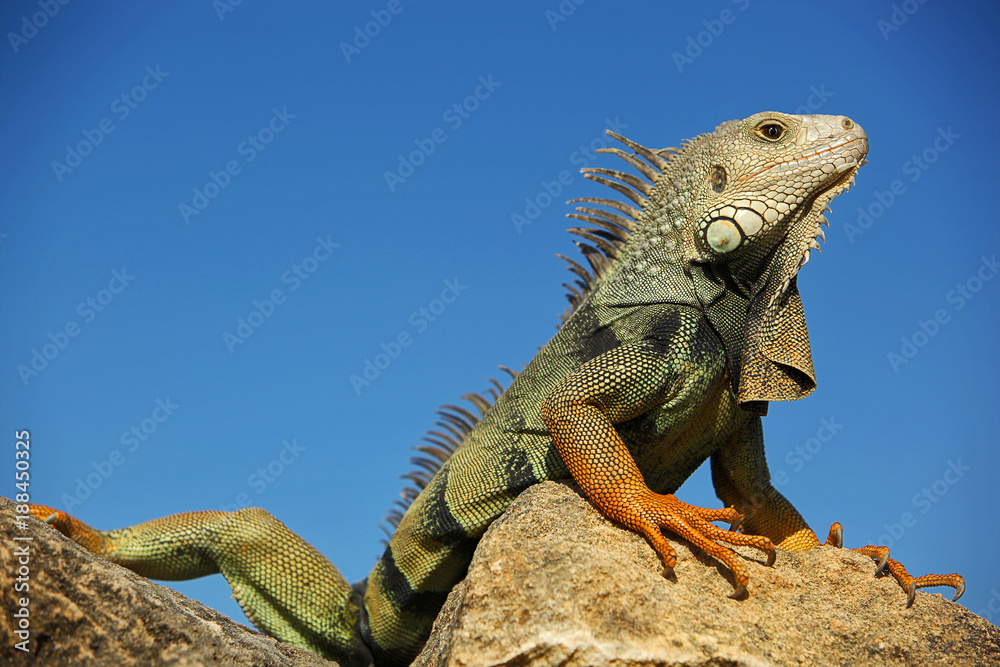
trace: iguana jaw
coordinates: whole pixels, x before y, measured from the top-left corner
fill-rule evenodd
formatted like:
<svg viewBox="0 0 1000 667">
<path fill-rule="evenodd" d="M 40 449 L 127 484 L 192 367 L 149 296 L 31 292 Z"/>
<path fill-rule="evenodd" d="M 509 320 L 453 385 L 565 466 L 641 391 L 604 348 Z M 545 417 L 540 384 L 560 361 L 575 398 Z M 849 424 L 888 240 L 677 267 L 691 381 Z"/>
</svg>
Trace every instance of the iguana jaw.
<svg viewBox="0 0 1000 667">
<path fill-rule="evenodd" d="M 821 241 L 825 242 L 825 233 L 821 225 L 831 225 L 824 214 L 830 211 L 830 202 L 853 187 L 858 169 L 867 162 L 868 140 L 858 126 L 861 135 L 857 139 L 841 142 L 830 148 L 853 152 L 860 152 L 861 157 L 846 167 L 839 177 L 800 206 L 789 226 L 789 236 L 796 235 L 799 240 L 798 244 L 800 260 L 798 265 L 788 277 L 783 289 L 776 294 L 774 300 L 780 297 L 789 282 L 810 259 L 811 250 L 821 251 Z"/>
<path fill-rule="evenodd" d="M 704 255 L 697 259 L 729 263 L 733 273 L 756 285 L 749 290 L 754 293 L 768 285 L 767 312 L 776 307 L 802 267 L 809 261 L 811 250 L 818 250 L 825 237 L 822 224 L 830 225 L 825 216 L 833 199 L 851 188 L 858 169 L 866 162 L 868 139 L 863 129 L 847 117 L 827 116 L 792 116 L 799 123 L 794 137 L 785 144 L 785 151 L 792 153 L 739 176 L 737 190 L 754 192 L 757 200 L 775 201 L 780 211 L 783 194 L 786 210 L 752 236 L 746 234 L 736 250 L 720 253 L 707 246 L 708 236 L 701 236 L 699 246 Z M 727 214 L 717 206 L 702 217 L 700 229 L 710 231 L 718 216 Z M 797 204 L 789 200 L 788 192 L 802 192 Z"/>
</svg>

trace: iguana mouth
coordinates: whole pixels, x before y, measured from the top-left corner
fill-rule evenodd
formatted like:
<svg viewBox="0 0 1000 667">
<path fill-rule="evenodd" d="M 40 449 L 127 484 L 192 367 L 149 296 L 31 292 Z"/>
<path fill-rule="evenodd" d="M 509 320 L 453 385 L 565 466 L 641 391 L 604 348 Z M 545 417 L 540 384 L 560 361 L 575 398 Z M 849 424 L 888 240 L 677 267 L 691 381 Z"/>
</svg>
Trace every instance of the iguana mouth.
<svg viewBox="0 0 1000 667">
<path fill-rule="evenodd" d="M 750 181 L 769 171 L 804 166 L 815 158 L 840 150 L 844 155 L 844 159 L 853 157 L 854 150 L 859 150 L 862 154 L 861 160 L 855 159 L 855 165 L 845 164 L 849 171 L 863 165 L 866 161 L 866 156 L 868 148 L 868 142 L 866 137 L 857 137 L 850 139 L 845 139 L 807 155 L 803 155 L 791 160 L 776 163 L 766 166 L 755 172 L 740 177 L 739 181 Z M 819 162 L 818 158 L 815 162 Z"/>
<path fill-rule="evenodd" d="M 826 241 L 823 225 L 831 225 L 824 214 L 831 211 L 829 202 L 853 187 L 858 169 L 867 162 L 868 138 L 863 136 L 841 142 L 814 154 L 820 155 L 841 147 L 848 157 L 854 158 L 852 164 L 847 164 L 843 172 L 826 186 L 818 190 L 800 206 L 796 218 L 789 226 L 789 234 L 803 226 L 808 226 L 800 234 L 800 259 L 795 267 L 785 279 L 770 301 L 769 308 L 775 307 L 783 296 L 802 267 L 809 262 L 812 250 L 822 251 L 821 243 Z M 860 157 L 854 157 L 856 150 L 861 153 Z"/>
<path fill-rule="evenodd" d="M 834 144 L 822 150 L 794 161 L 790 161 L 786 164 L 793 164 L 805 159 L 839 150 L 849 162 L 845 162 L 839 175 L 828 184 L 818 190 L 805 202 L 801 208 L 804 212 L 800 218 L 804 220 L 814 213 L 817 207 L 821 207 L 813 236 L 818 236 L 826 241 L 820 225 L 829 223 L 824 214 L 830 210 L 828 203 L 840 195 L 848 191 L 853 187 L 858 169 L 867 163 L 868 139 L 864 136 L 860 136 Z M 808 262 L 808 248 L 805 253 Z M 860 152 L 860 157 L 855 156 Z"/>
<path fill-rule="evenodd" d="M 853 187 L 858 169 L 867 161 L 862 160 L 843 172 L 826 187 L 816 192 L 810 200 L 807 200 L 807 206 L 803 207 L 808 211 L 811 212 L 819 202 L 823 202 L 824 206 L 838 196 L 848 191 Z"/>
</svg>

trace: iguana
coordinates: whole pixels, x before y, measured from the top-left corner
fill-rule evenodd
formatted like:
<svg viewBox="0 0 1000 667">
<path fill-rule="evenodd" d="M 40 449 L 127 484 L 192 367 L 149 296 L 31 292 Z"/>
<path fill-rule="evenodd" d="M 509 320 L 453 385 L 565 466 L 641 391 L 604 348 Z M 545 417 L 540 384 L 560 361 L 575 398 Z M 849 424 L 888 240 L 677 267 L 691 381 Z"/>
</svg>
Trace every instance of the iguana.
<svg viewBox="0 0 1000 667">
<path fill-rule="evenodd" d="M 509 385 L 492 391 L 493 403 L 480 395 L 467 395 L 481 414 L 449 405 L 410 477 L 415 483 L 392 516 L 396 529 L 368 580 L 352 587 L 323 556 L 263 509 L 182 513 L 114 531 L 97 531 L 60 511 L 35 505 L 32 512 L 94 553 L 151 578 L 178 580 L 222 571 L 248 618 L 266 633 L 350 665 L 404 665 L 418 654 L 449 591 L 463 578 L 482 533 L 524 489 L 541 481 L 571 477 L 605 515 L 646 537 L 669 572 L 677 558 L 662 530 L 688 540 L 733 571 L 736 599 L 747 596 L 748 573 L 739 556 L 719 543 L 756 547 L 773 563 L 776 547 L 797 551 L 821 544 L 798 512 L 770 483 L 763 447 L 762 423 L 769 401 L 801 399 L 816 388 L 809 342 L 796 276 L 822 238 L 828 202 L 850 187 L 868 152 L 867 134 L 847 116 L 765 113 L 726 123 L 675 148 L 651 150 L 610 131 L 628 150 L 605 148 L 631 165 L 638 175 L 602 168 L 584 168 L 584 175 L 617 191 L 626 199 L 581 198 L 573 216 L 594 227 L 572 229 L 589 267 L 565 257 L 575 278 L 559 331 Z M 716 491 L 726 508 L 704 509 L 683 503 L 671 494 L 708 458 Z M 916 588 L 945 585 L 965 591 L 960 575 L 913 577 L 880 546 L 858 550 L 880 561 L 913 599 Z M 842 529 L 834 523 L 826 543 L 841 547 Z M 739 530 L 723 530 L 711 522 L 739 523 Z"/>
</svg>

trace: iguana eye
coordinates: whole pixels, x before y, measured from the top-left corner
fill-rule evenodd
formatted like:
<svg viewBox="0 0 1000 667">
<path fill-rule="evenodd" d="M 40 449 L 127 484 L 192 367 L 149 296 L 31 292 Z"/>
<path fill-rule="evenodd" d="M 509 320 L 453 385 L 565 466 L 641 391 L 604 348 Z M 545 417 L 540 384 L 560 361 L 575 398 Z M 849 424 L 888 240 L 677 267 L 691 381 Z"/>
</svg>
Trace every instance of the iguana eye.
<svg viewBox="0 0 1000 667">
<path fill-rule="evenodd" d="M 783 136 L 785 129 L 782 125 L 773 122 L 769 122 L 758 126 L 756 131 L 759 136 L 769 141 L 777 141 Z"/>
</svg>

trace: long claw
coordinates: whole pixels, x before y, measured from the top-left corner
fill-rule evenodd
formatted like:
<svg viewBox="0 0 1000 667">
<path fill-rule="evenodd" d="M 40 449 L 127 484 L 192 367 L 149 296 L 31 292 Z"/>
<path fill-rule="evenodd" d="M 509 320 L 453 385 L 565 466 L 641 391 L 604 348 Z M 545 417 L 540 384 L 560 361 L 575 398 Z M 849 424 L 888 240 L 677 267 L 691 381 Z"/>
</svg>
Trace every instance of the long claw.
<svg viewBox="0 0 1000 667">
<path fill-rule="evenodd" d="M 964 578 L 957 574 L 950 574 L 948 575 L 926 575 L 913 579 L 911 585 L 918 589 L 939 586 L 949 586 L 954 588 L 956 592 L 951 601 L 957 601 L 964 593 L 966 589 Z M 904 576 L 909 576 L 902 567 L 902 566 L 894 561 L 890 561 L 890 570 L 895 565 L 902 569 Z"/>
<path fill-rule="evenodd" d="M 843 527 L 839 522 L 835 522 L 831 526 L 825 545 L 828 546 L 833 546 L 839 548 L 843 548 Z"/>
<path fill-rule="evenodd" d="M 952 601 L 955 602 L 959 600 L 964 594 L 966 589 L 965 583 L 963 578 L 956 588 L 956 592 L 954 596 Z"/>
<path fill-rule="evenodd" d="M 664 538 L 663 531 L 668 531 L 681 537 L 731 570 L 734 578 L 735 599 L 741 599 L 747 595 L 749 572 L 739 555 L 721 543 L 752 547 L 766 553 L 769 566 L 776 560 L 775 548 L 771 540 L 765 537 L 726 530 L 712 524 L 716 522 L 726 522 L 735 526 L 743 519 L 734 508 L 707 509 L 680 502 L 673 494 L 661 495 L 648 490 L 620 508 L 615 508 L 614 517 L 646 538 L 661 557 L 663 565 L 670 572 L 676 561 L 676 552 Z"/>
<path fill-rule="evenodd" d="M 749 596 L 748 591 L 746 587 L 741 585 L 735 589 L 733 593 L 728 596 L 730 598 L 736 600 L 741 600 L 745 599 Z"/>
<path fill-rule="evenodd" d="M 876 569 L 875 576 L 881 576 L 884 572 L 888 562 L 889 558 L 889 551 L 887 548 L 878 561 Z"/>
<path fill-rule="evenodd" d="M 915 580 L 910 582 L 908 589 L 908 597 L 907 601 L 906 608 L 910 608 L 915 600 L 915 595 L 917 588 Z"/>
</svg>

